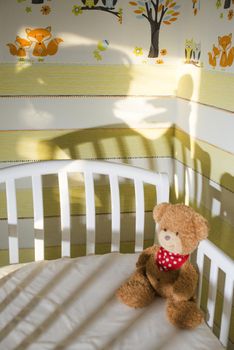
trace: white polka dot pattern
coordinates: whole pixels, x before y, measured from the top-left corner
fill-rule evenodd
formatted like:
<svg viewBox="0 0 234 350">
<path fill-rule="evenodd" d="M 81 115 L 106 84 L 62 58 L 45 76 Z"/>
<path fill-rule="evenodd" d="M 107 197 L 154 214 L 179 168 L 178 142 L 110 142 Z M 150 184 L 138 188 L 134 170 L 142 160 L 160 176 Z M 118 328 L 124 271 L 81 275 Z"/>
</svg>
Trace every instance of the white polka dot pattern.
<svg viewBox="0 0 234 350">
<path fill-rule="evenodd" d="M 155 257 L 155 261 L 160 271 L 167 271 L 176 270 L 180 268 L 187 260 L 189 256 L 190 255 L 182 255 L 175 253 L 170 252 L 165 249 L 162 247 L 161 246 L 158 252 Z"/>
</svg>

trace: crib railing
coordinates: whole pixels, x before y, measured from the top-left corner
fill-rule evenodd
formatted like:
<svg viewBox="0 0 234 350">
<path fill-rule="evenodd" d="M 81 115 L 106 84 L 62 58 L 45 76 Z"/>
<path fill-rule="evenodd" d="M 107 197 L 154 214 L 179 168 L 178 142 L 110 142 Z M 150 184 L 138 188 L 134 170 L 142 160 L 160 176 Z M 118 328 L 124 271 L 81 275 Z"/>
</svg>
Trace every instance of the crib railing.
<svg viewBox="0 0 234 350">
<path fill-rule="evenodd" d="M 84 177 L 86 210 L 86 254 L 95 254 L 95 201 L 94 178 L 95 174 L 102 175 L 107 175 L 109 178 L 111 201 L 112 234 L 111 241 L 111 251 L 120 251 L 120 199 L 119 178 L 131 179 L 134 183 L 136 216 L 135 223 L 135 251 L 142 251 L 144 242 L 144 184 L 150 184 L 156 187 L 157 198 L 154 203 L 169 202 L 169 182 L 166 174 L 152 172 L 147 170 L 123 164 L 91 160 L 63 160 L 61 161 L 47 161 L 30 163 L 18 165 L 6 168 L 0 170 L 0 183 L 6 183 L 7 214 L 8 220 L 9 254 L 9 258 L 10 264 L 19 262 L 19 244 L 17 218 L 16 186 L 15 181 L 18 179 L 31 177 L 32 183 L 33 205 L 34 217 L 34 239 L 35 261 L 44 260 L 44 215 L 42 181 L 42 175 L 57 174 L 59 191 L 60 205 L 61 231 L 61 257 L 70 256 L 71 244 L 71 232 L 70 209 L 68 178 L 68 173 L 82 173 Z"/>
<path fill-rule="evenodd" d="M 43 188 L 42 175 L 57 175 L 59 192 L 61 229 L 61 257 L 71 256 L 71 230 L 69 184 L 68 177 L 69 173 L 82 173 L 84 177 L 86 212 L 86 254 L 95 254 L 95 233 L 96 229 L 95 216 L 95 195 L 94 176 L 99 175 L 106 175 L 109 179 L 111 203 L 111 223 L 112 227 L 111 246 L 111 251 L 120 252 L 120 178 L 133 180 L 135 192 L 135 252 L 143 251 L 144 237 L 144 220 L 145 216 L 144 199 L 144 184 L 149 184 L 155 186 L 157 195 L 154 203 L 169 202 L 169 180 L 166 174 L 153 172 L 139 168 L 122 164 L 91 160 L 64 160 L 62 161 L 48 161 L 29 163 L 5 168 L 0 170 L 0 182 L 5 184 L 6 192 L 9 248 L 9 264 L 19 263 L 19 246 L 16 192 L 16 180 L 23 178 L 31 178 L 34 216 L 34 241 L 35 261 L 43 260 L 45 248 L 44 239 L 44 219 Z M 228 338 L 232 308 L 234 277 L 234 262 L 213 244 L 208 239 L 200 243 L 197 254 L 197 262 L 200 273 L 200 279 L 198 295 L 198 304 L 201 304 L 204 259 L 206 255 L 211 260 L 209 279 L 209 287 L 207 309 L 208 318 L 207 324 L 213 329 L 217 289 L 218 272 L 220 268 L 225 274 L 224 298 L 219 339 L 225 347 L 228 342 Z"/>
<path fill-rule="evenodd" d="M 226 255 L 216 246 L 208 240 L 203 240 L 199 245 L 197 253 L 197 263 L 199 270 L 199 278 L 198 301 L 198 305 L 201 306 L 201 299 L 203 287 L 203 273 L 205 262 L 205 257 L 209 257 L 210 263 L 209 284 L 207 306 L 206 310 L 207 318 L 207 323 L 212 330 L 214 329 L 214 322 L 215 308 L 217 304 L 216 300 L 218 285 L 218 275 L 219 269 L 222 270 L 225 275 L 225 279 L 223 297 L 223 304 L 220 328 L 220 332 L 219 337 L 220 341 L 225 347 L 227 346 L 231 319 L 233 298 L 234 278 L 234 261 Z"/>
</svg>

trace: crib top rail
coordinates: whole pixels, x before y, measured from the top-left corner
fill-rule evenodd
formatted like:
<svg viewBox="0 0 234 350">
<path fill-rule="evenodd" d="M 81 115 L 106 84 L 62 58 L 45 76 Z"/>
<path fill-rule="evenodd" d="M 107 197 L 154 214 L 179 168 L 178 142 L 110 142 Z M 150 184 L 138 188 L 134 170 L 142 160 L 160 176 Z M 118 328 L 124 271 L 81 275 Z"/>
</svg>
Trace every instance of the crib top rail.
<svg viewBox="0 0 234 350">
<path fill-rule="evenodd" d="M 71 242 L 71 234 L 69 186 L 68 177 L 68 173 L 83 173 L 84 177 L 86 212 L 86 254 L 95 254 L 95 232 L 96 228 L 95 217 L 95 200 L 94 177 L 97 174 L 109 176 L 111 204 L 112 231 L 111 244 L 111 251 L 120 251 L 120 199 L 119 178 L 131 179 L 134 183 L 136 216 L 135 223 L 135 251 L 142 251 L 144 240 L 144 183 L 150 184 L 156 186 L 157 198 L 157 203 L 169 201 L 169 185 L 168 176 L 162 173 L 158 173 L 124 164 L 95 160 L 60 160 L 58 161 L 47 161 L 28 163 L 9 167 L 0 170 L 0 183 L 4 182 L 6 187 L 7 210 L 8 222 L 9 252 L 9 259 L 10 263 L 19 263 L 19 244 L 18 239 L 17 216 L 16 185 L 14 180 L 31 177 L 32 181 L 32 187 L 34 218 L 34 234 L 35 256 L 36 261 L 44 259 L 44 215 L 43 196 L 42 175 L 57 174 L 59 191 L 62 242 L 61 243 L 61 257 L 70 256 Z"/>
</svg>

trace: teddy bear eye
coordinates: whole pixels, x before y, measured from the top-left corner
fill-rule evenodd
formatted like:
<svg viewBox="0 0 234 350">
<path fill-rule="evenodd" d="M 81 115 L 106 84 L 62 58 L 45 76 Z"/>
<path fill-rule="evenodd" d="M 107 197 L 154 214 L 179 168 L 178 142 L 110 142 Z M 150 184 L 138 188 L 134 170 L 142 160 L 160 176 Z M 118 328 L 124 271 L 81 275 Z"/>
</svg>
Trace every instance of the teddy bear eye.
<svg viewBox="0 0 234 350">
<path fill-rule="evenodd" d="M 176 232 L 176 236 L 180 235 L 179 234 L 179 232 Z"/>
<path fill-rule="evenodd" d="M 157 278 L 157 281 L 160 282 L 160 278 Z"/>
<path fill-rule="evenodd" d="M 167 231 L 167 229 L 165 228 L 162 230 Z"/>
</svg>

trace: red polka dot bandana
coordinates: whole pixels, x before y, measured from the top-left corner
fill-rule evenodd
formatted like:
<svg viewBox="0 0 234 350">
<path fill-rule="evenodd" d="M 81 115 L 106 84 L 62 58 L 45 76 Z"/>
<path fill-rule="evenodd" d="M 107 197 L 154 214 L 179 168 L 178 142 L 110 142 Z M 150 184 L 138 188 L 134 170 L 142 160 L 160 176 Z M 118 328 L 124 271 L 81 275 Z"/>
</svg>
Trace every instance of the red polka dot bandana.
<svg viewBox="0 0 234 350">
<path fill-rule="evenodd" d="M 162 247 L 161 246 L 158 252 L 157 252 L 155 257 L 155 261 L 160 271 L 170 271 L 179 269 L 187 260 L 189 256 L 190 255 L 182 255 L 175 253 L 170 252 L 165 249 Z"/>
</svg>

